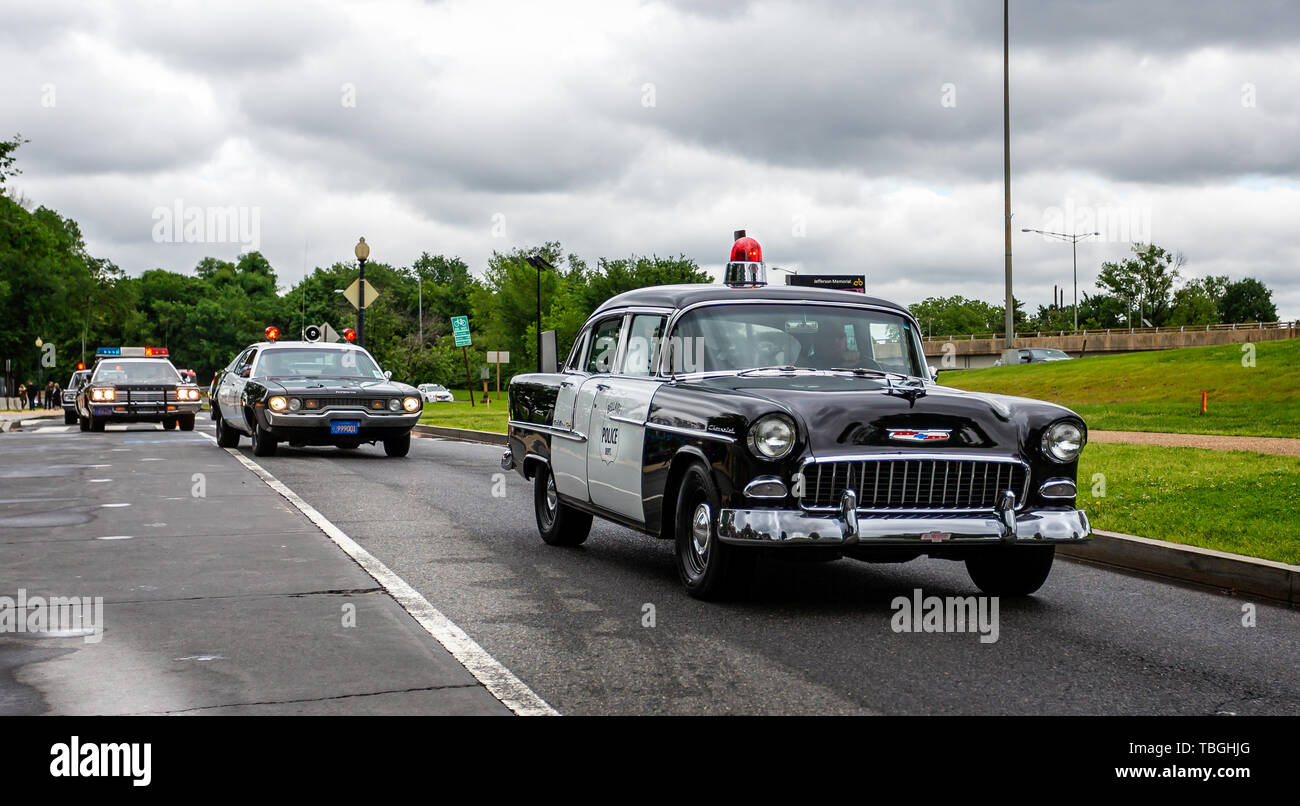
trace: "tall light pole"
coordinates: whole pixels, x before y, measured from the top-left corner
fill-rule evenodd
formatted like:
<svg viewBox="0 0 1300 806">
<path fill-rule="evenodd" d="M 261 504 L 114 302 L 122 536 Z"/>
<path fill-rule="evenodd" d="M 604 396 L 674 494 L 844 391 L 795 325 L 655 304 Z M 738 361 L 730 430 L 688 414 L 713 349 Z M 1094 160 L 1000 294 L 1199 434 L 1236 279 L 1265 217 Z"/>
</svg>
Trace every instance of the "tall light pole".
<svg viewBox="0 0 1300 806">
<path fill-rule="evenodd" d="M 1013 348 L 1014 338 L 1014 305 L 1012 280 L 1011 207 L 1010 167 L 1009 62 L 1009 0 L 1004 0 L 1004 169 L 1005 291 L 1006 298 L 1005 305 L 1005 350 L 1009 351 Z"/>
<path fill-rule="evenodd" d="M 422 277 L 417 273 L 418 295 L 418 318 L 419 342 L 421 346 L 423 345 L 422 316 Z"/>
<path fill-rule="evenodd" d="M 554 271 L 555 267 L 544 258 L 540 256 L 528 256 L 525 261 L 537 270 L 537 306 L 536 313 L 537 359 L 538 373 L 542 373 L 542 345 L 541 292 L 540 274 L 543 268 Z"/>
<path fill-rule="evenodd" d="M 1092 236 L 1100 236 L 1099 232 L 1076 233 L 1070 234 L 1053 232 L 1027 228 L 1022 228 L 1022 232 L 1031 233 L 1038 233 L 1048 237 L 1072 243 L 1073 263 L 1074 301 L 1073 307 L 1074 315 L 1074 330 L 1078 331 L 1078 307 L 1077 262 L 1077 243 L 1084 238 Z"/>
<path fill-rule="evenodd" d="M 365 308 L 365 283 L 364 268 L 371 250 L 362 236 L 354 249 L 354 253 L 359 262 L 360 270 L 358 294 L 357 331 L 357 344 L 364 348 L 365 344 L 364 324 Z"/>
</svg>

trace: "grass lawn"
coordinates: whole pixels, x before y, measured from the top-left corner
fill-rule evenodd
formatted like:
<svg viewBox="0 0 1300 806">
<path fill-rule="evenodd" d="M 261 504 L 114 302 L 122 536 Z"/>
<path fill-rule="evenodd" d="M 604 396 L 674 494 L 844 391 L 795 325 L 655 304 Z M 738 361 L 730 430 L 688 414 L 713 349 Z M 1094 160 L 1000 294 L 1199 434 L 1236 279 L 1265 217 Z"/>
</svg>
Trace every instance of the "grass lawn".
<svg viewBox="0 0 1300 806">
<path fill-rule="evenodd" d="M 1300 437 L 1300 339 L 1255 343 L 1255 367 L 1242 366 L 1242 344 L 1123 354 L 1089 356 L 1071 361 L 941 372 L 940 382 L 957 388 L 1022 396 L 1059 403 L 1078 411 L 1092 429 L 1287 437 Z M 1201 391 L 1209 393 L 1208 414 L 1200 413 Z"/>
<path fill-rule="evenodd" d="M 491 391 L 491 405 L 482 404 L 482 391 L 479 391 L 472 408 L 467 390 L 452 390 L 456 402 L 424 403 L 420 424 L 462 428 L 500 433 L 507 433 L 507 410 L 506 391 L 502 389 L 501 399 L 497 401 L 495 390 Z"/>
<path fill-rule="evenodd" d="M 1079 470 L 1079 507 L 1086 510 L 1093 527 L 1300 565 L 1300 458 L 1269 455 L 1250 452 L 1091 443 L 1085 448 Z M 1092 495 L 1100 491 L 1093 474 L 1104 475 L 1104 496 Z"/>
</svg>

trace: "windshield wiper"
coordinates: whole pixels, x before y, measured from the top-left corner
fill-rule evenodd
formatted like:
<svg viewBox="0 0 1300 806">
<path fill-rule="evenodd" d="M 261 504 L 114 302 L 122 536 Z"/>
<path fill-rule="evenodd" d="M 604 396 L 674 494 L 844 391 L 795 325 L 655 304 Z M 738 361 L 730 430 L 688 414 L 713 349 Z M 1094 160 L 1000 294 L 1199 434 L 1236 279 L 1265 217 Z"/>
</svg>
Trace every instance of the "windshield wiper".
<svg viewBox="0 0 1300 806">
<path fill-rule="evenodd" d="M 798 367 L 790 365 L 772 366 L 759 367 L 747 369 L 737 373 L 737 377 L 743 377 L 753 373 L 768 372 L 784 372 L 788 373 L 801 371 L 810 372 L 816 372 L 816 369 L 805 367 Z"/>
</svg>

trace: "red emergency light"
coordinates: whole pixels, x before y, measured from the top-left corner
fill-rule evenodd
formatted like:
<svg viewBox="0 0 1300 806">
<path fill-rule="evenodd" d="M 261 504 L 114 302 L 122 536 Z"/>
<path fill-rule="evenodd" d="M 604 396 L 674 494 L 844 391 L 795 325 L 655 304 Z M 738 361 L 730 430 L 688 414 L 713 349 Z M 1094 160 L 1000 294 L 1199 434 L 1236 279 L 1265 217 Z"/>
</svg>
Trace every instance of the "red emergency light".
<svg viewBox="0 0 1300 806">
<path fill-rule="evenodd" d="M 85 369 L 85 365 L 84 362 L 79 362 L 77 366 L 77 371 L 81 371 Z"/>
<path fill-rule="evenodd" d="M 343 336 L 347 341 L 352 342 L 356 340 L 357 335 L 355 329 L 349 328 L 344 330 Z"/>
<path fill-rule="evenodd" d="M 762 262 L 762 252 L 760 244 L 752 238 L 748 237 L 740 237 L 733 245 L 730 260 L 732 262 Z"/>
<path fill-rule="evenodd" d="M 268 341 L 277 341 L 279 337 L 279 329 L 273 326 L 268 326 L 265 331 L 265 336 Z"/>
<path fill-rule="evenodd" d="M 729 262 L 726 265 L 724 273 L 724 284 L 734 288 L 751 288 L 766 286 L 766 268 L 763 262 L 761 246 L 756 240 L 747 236 L 745 230 L 737 230 L 734 234 L 734 241 Z"/>
<path fill-rule="evenodd" d="M 145 357 L 153 357 L 168 356 L 168 348 L 146 347 L 144 353 Z"/>
</svg>

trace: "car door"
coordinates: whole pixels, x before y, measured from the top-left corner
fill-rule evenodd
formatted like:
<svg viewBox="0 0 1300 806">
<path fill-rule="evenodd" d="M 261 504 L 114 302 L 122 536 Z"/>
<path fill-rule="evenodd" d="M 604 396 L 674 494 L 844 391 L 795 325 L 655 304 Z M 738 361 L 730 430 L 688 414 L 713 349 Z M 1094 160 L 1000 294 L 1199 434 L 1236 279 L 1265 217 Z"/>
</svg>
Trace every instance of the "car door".
<svg viewBox="0 0 1300 806">
<path fill-rule="evenodd" d="M 572 407 L 566 402 L 565 409 L 572 412 L 566 427 L 557 422 L 551 446 L 551 465 L 557 488 L 561 494 L 582 501 L 590 501 L 587 452 L 591 436 L 589 432 L 594 397 L 612 374 L 618 357 L 625 315 L 621 312 L 601 319 L 592 325 L 587 342 L 579 353 L 582 358 L 579 371 L 565 374 L 557 398 L 555 422 L 561 417 L 559 395 L 571 396 Z"/>
<path fill-rule="evenodd" d="M 645 425 L 653 395 L 662 383 L 655 375 L 667 317 L 664 313 L 634 313 L 629 316 L 623 348 L 618 358 L 617 372 L 595 381 L 592 397 L 587 457 L 587 470 L 591 501 L 602 508 L 641 522 L 646 521 L 642 495 L 643 461 Z"/>
<path fill-rule="evenodd" d="M 222 410 L 222 415 L 226 422 L 243 431 L 249 431 L 244 417 L 240 415 L 242 408 L 242 395 L 247 379 L 244 375 L 245 371 L 250 369 L 257 350 L 253 348 L 248 348 L 236 358 L 228 372 L 223 373 L 218 395 Z"/>
</svg>

